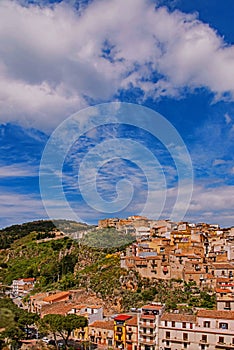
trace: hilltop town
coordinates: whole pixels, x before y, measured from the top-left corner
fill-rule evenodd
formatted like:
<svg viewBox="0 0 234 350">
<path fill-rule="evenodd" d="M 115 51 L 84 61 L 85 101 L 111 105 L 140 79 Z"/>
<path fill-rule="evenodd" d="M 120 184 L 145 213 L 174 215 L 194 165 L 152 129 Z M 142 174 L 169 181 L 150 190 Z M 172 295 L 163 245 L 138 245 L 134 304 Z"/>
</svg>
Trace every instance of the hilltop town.
<svg viewBox="0 0 234 350">
<path fill-rule="evenodd" d="M 34 241 L 25 244 L 25 254 L 27 254 L 27 244 L 35 249 L 52 247 L 55 251 L 54 259 L 58 259 L 57 264 L 64 264 L 64 259 L 78 255 L 72 270 L 68 270 L 60 280 L 54 271 L 50 285 L 45 283 L 42 264 L 37 266 L 37 277 L 32 269 L 25 276 L 25 271 L 19 271 L 22 275 L 3 287 L 3 299 L 10 296 L 18 306 L 25 309 L 28 313 L 37 315 L 42 320 L 51 315 L 67 316 L 72 315 L 83 316 L 87 321 L 87 326 L 73 329 L 71 333 L 71 339 L 78 344 L 76 348 L 85 344 L 90 348 L 139 350 L 220 349 L 234 349 L 234 227 L 220 228 L 218 224 L 180 222 L 176 223 L 169 220 L 153 220 L 140 216 L 132 216 L 125 219 L 111 218 L 99 221 L 94 233 L 101 236 L 102 232 L 114 232 L 133 236 L 132 242 L 123 247 L 100 251 L 101 257 L 94 248 L 84 247 L 81 254 L 79 241 L 75 243 L 58 230 L 53 235 L 53 229 L 44 236 L 32 234 Z M 23 341 L 20 343 L 24 349 L 35 348 L 54 348 L 49 341 L 49 331 L 48 338 Z M 14 265 L 10 265 L 9 256 L 13 260 L 17 257 L 19 264 L 20 248 L 16 254 L 11 248 L 7 249 L 1 267 L 2 271 L 13 273 Z M 63 283 L 66 278 L 67 284 Z"/>
</svg>

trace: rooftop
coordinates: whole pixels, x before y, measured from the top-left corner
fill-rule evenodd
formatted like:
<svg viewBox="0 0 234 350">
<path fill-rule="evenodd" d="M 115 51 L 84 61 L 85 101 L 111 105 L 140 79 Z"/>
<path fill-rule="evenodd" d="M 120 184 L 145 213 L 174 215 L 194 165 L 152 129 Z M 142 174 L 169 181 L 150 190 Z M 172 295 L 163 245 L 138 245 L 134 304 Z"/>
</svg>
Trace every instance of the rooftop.
<svg viewBox="0 0 234 350">
<path fill-rule="evenodd" d="M 132 318 L 127 320 L 126 324 L 129 326 L 137 326 L 137 316 L 133 316 Z"/>
<path fill-rule="evenodd" d="M 225 319 L 234 320 L 234 311 L 212 310 L 199 310 L 197 314 L 197 317 L 211 318 L 220 319 Z"/>
<path fill-rule="evenodd" d="M 113 330 L 114 328 L 114 324 L 113 320 L 108 320 L 110 321 L 96 321 L 89 325 L 89 327 L 98 328 L 110 330 Z"/>
<path fill-rule="evenodd" d="M 130 315 L 121 314 L 117 316 L 113 319 L 116 321 L 125 321 L 133 317 Z"/>
<path fill-rule="evenodd" d="M 151 311 L 156 310 L 160 310 L 164 307 L 162 305 L 158 305 L 149 304 L 145 305 L 141 308 L 145 310 L 145 309 L 149 310 L 153 310 Z"/>
<path fill-rule="evenodd" d="M 45 297 L 43 300 L 47 302 L 53 302 L 59 299 L 64 297 L 64 298 L 69 296 L 70 293 L 65 291 L 61 292 L 53 294 L 50 295 Z"/>
<path fill-rule="evenodd" d="M 172 321 L 183 322 L 187 322 L 194 323 L 196 320 L 196 316 L 194 315 L 179 314 L 173 313 L 166 313 L 162 315 L 161 320 L 164 321 Z"/>
</svg>

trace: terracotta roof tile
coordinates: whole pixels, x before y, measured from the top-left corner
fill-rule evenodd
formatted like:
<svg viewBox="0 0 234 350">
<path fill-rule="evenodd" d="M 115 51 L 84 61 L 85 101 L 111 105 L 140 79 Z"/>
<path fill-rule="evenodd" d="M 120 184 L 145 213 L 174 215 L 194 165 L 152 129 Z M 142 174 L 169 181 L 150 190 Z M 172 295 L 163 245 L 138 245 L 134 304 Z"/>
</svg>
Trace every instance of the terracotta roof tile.
<svg viewBox="0 0 234 350">
<path fill-rule="evenodd" d="M 197 317 L 212 318 L 223 319 L 227 319 L 234 320 L 234 311 L 216 310 L 199 310 L 197 314 Z"/>
<path fill-rule="evenodd" d="M 164 307 L 161 305 L 157 305 L 147 304 L 149 305 L 145 305 L 141 308 L 143 309 L 152 310 L 160 310 Z"/>
<path fill-rule="evenodd" d="M 114 321 L 112 320 L 108 320 L 110 321 L 96 321 L 89 325 L 89 328 L 99 328 L 103 329 L 114 330 Z"/>
<path fill-rule="evenodd" d="M 43 300 L 47 302 L 52 302 L 56 301 L 56 300 L 64 297 L 68 297 L 70 293 L 65 291 L 61 292 L 60 292 L 53 294 L 52 294 L 44 298 Z"/>
<path fill-rule="evenodd" d="M 194 315 L 176 314 L 177 313 L 166 313 L 162 315 L 161 320 L 164 321 L 171 321 L 184 322 L 188 322 L 192 323 L 196 321 L 196 316 Z"/>
<path fill-rule="evenodd" d="M 35 280 L 35 278 L 23 278 L 22 280 L 25 282 L 34 282 Z"/>
<path fill-rule="evenodd" d="M 212 263 L 213 266 L 217 269 L 234 269 L 234 265 L 232 265 L 229 263 Z"/>
<path fill-rule="evenodd" d="M 129 326 L 137 326 L 137 316 L 133 316 L 132 318 L 126 321 L 126 324 Z"/>
<path fill-rule="evenodd" d="M 74 308 L 74 304 L 70 303 L 60 302 L 57 303 L 44 305 L 41 310 L 41 314 L 44 316 L 48 314 L 56 314 L 65 315 Z"/>
<path fill-rule="evenodd" d="M 232 293 L 233 292 L 229 289 L 225 288 L 217 288 L 215 289 L 216 293 L 226 293 L 224 294 L 228 293 Z"/>
</svg>

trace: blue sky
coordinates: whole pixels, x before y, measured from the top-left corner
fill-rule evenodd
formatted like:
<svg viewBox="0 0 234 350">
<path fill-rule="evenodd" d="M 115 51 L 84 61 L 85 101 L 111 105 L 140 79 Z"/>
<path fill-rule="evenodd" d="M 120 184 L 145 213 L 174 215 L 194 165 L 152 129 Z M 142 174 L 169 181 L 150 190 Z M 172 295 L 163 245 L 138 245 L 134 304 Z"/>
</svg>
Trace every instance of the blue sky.
<svg viewBox="0 0 234 350">
<path fill-rule="evenodd" d="M 194 179 L 193 194 L 185 219 L 190 221 L 219 223 L 223 226 L 233 226 L 234 188 L 233 178 L 234 172 L 233 152 L 234 120 L 234 28 L 233 22 L 234 0 L 217 1 L 211 0 L 188 1 L 184 0 L 159 1 L 137 0 L 49 1 L 1 0 L 0 5 L 0 167 L 0 193 L 1 227 L 36 219 L 48 217 L 40 196 L 39 170 L 42 153 L 53 131 L 72 114 L 90 106 L 115 101 L 133 103 L 147 107 L 165 117 L 183 139 L 192 160 Z M 97 172 L 97 191 L 104 200 L 112 201 L 117 197 L 116 184 L 125 179 L 133 190 L 131 202 L 116 213 L 103 212 L 85 202 L 79 187 L 79 167 L 85 156 L 103 141 L 122 139 L 135 141 L 152 151 L 160 166 L 166 180 L 167 195 L 161 217 L 169 217 L 175 203 L 178 189 L 178 175 L 175 162 L 165 146 L 144 130 L 122 125 L 105 125 L 83 135 L 71 148 L 65 159 L 62 177 L 64 194 L 70 206 L 81 220 L 92 223 L 107 216 L 125 216 L 142 213 L 149 189 L 144 171 L 130 159 L 109 159 Z M 157 196 L 149 211 L 151 218 L 156 218 Z M 56 204 L 52 194 L 50 206 L 55 206 L 56 217 Z M 156 187 L 161 184 L 158 178 L 154 181 Z M 70 217 L 64 210 L 63 217 Z"/>
</svg>

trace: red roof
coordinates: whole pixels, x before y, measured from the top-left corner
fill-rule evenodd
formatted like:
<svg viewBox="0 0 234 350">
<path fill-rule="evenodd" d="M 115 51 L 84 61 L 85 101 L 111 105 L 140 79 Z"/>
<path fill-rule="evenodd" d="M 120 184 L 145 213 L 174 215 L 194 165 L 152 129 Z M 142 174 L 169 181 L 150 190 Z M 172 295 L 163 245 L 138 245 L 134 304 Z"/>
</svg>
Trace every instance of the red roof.
<svg viewBox="0 0 234 350">
<path fill-rule="evenodd" d="M 25 282 L 34 282 L 35 280 L 35 278 L 23 278 L 22 280 Z M 20 280 L 21 280 L 21 279 L 20 278 Z"/>
<path fill-rule="evenodd" d="M 122 314 L 117 316 L 113 319 L 116 321 L 125 321 L 133 317 L 129 315 L 127 315 Z"/>
<path fill-rule="evenodd" d="M 226 293 L 224 294 L 228 293 L 232 293 L 232 291 L 226 288 L 225 289 L 223 288 L 216 288 L 215 292 L 216 290 L 216 293 Z"/>
<path fill-rule="evenodd" d="M 70 292 L 66 291 L 62 291 L 64 292 L 60 292 L 53 294 L 50 295 L 45 297 L 43 300 L 43 301 L 50 302 L 55 302 L 55 301 L 60 299 L 63 298 L 68 298 L 70 294 Z"/>
<path fill-rule="evenodd" d="M 160 310 L 164 307 L 161 305 L 147 304 L 149 305 L 145 305 L 141 308 L 143 309 L 152 310 L 154 311 L 155 310 Z"/>
</svg>

